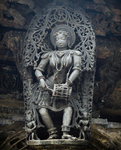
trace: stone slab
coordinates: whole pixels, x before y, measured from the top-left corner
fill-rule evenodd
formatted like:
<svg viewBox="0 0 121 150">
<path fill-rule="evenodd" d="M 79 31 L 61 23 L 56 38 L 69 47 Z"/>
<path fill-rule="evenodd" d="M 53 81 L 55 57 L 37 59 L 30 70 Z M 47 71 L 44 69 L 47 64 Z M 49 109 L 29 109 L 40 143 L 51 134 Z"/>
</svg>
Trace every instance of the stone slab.
<svg viewBox="0 0 121 150">
<path fill-rule="evenodd" d="M 108 124 L 108 128 L 115 128 L 113 129 L 120 128 L 121 130 L 121 123 L 115 122 L 109 122 Z"/>
<path fill-rule="evenodd" d="M 89 144 L 89 141 L 79 139 L 77 140 L 63 139 L 53 139 L 51 140 L 33 140 L 27 141 L 27 145 L 81 145 L 85 146 Z"/>
<path fill-rule="evenodd" d="M 107 119 L 97 118 L 92 118 L 92 124 L 104 125 L 108 125 L 108 120 Z"/>
</svg>

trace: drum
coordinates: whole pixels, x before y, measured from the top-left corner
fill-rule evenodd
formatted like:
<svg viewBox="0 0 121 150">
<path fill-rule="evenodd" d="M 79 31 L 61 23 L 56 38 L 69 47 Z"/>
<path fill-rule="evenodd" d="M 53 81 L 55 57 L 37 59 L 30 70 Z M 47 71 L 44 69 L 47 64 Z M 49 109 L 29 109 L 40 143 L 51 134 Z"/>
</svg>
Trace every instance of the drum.
<svg viewBox="0 0 121 150">
<path fill-rule="evenodd" d="M 68 99 L 69 99 L 72 92 L 72 87 L 67 86 L 67 84 L 54 84 L 54 87 L 52 96 L 55 98 L 60 99 L 65 99 L 63 100 Z"/>
</svg>

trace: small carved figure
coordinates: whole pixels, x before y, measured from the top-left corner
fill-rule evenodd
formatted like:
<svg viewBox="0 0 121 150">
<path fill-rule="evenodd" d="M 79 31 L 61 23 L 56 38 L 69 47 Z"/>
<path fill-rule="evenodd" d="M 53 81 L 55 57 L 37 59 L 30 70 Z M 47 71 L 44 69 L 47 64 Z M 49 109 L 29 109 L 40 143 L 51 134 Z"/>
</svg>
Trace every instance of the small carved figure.
<svg viewBox="0 0 121 150">
<path fill-rule="evenodd" d="M 88 134 L 90 134 L 89 130 L 90 132 L 89 127 L 89 121 L 87 112 L 83 112 L 83 116 L 82 120 L 79 121 L 80 127 L 80 131 L 79 138 L 85 140 L 91 135 Z"/>
<path fill-rule="evenodd" d="M 27 137 L 28 140 L 32 140 L 37 139 L 35 140 L 39 139 L 36 134 L 36 124 L 34 120 L 33 121 L 32 112 L 31 110 L 27 110 L 26 113 L 26 119 L 25 117 L 26 121 L 25 131 L 26 131 L 28 136 Z"/>
</svg>

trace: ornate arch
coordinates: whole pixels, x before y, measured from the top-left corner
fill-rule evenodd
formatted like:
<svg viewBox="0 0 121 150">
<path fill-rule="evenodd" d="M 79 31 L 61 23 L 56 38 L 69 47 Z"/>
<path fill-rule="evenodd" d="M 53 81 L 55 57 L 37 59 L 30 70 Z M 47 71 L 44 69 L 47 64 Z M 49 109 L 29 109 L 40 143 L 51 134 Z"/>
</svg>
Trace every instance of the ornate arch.
<svg viewBox="0 0 121 150">
<path fill-rule="evenodd" d="M 76 35 L 76 42 L 73 48 L 82 52 L 82 69 L 85 70 L 91 70 L 94 66 L 95 45 L 95 35 L 90 18 L 86 15 L 83 9 L 79 8 L 74 8 L 62 6 L 56 6 L 52 5 L 49 7 L 47 7 L 37 14 L 35 16 L 31 22 L 27 33 L 25 39 L 24 43 L 23 58 L 23 62 L 26 67 L 30 66 L 34 66 L 35 69 L 37 65 L 37 62 L 39 59 L 41 53 L 43 52 L 52 50 L 52 49 L 51 45 L 47 45 L 47 37 L 49 36 L 50 32 L 54 26 L 55 27 L 58 24 L 65 24 L 71 27 L 75 31 Z"/>
</svg>

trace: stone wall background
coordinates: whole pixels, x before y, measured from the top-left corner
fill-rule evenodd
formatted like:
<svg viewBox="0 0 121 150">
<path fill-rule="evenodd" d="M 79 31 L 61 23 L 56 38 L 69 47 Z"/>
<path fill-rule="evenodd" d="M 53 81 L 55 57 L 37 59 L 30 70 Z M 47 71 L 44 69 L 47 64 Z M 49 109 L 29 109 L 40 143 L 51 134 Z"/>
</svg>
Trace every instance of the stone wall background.
<svg viewBox="0 0 121 150">
<path fill-rule="evenodd" d="M 22 60 L 22 46 L 25 34 L 32 19 L 37 12 L 53 0 L 50 0 L 14 0 L 1 0 L 0 3 L 0 128 L 0 140 L 2 144 L 4 140 L 12 134 L 20 131 L 24 125 L 24 104 L 22 94 L 22 66 L 21 68 Z M 121 59 L 121 4 L 120 0 L 69 0 L 83 8 L 92 20 L 95 29 L 97 45 L 97 60 L 96 67 L 95 86 L 94 97 L 93 118 L 99 118 L 108 119 L 108 121 L 121 122 Z"/>
</svg>

